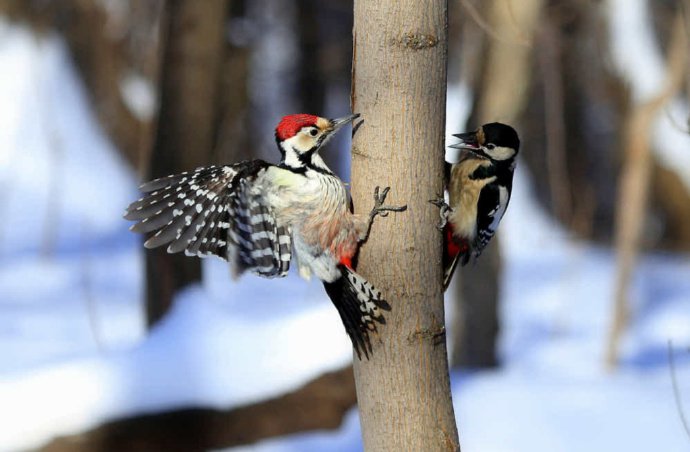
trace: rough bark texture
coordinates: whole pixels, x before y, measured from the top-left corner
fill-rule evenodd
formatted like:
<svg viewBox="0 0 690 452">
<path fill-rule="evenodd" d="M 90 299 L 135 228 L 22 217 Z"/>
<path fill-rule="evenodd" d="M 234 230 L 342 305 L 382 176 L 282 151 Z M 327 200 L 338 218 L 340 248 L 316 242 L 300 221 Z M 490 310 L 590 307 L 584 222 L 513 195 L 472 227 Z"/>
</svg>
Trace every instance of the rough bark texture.
<svg viewBox="0 0 690 452">
<path fill-rule="evenodd" d="M 199 2 L 191 0 L 170 0 L 166 6 L 164 25 L 164 54 L 160 79 L 161 102 L 156 139 L 151 158 L 150 177 L 157 177 L 192 169 L 211 163 L 214 144 L 220 68 L 223 60 L 223 41 L 227 4 L 225 0 Z M 200 262 L 180 255 L 169 255 L 164 248 L 147 251 L 147 320 L 150 325 L 160 319 L 168 311 L 173 296 L 180 288 L 200 279 Z"/>
<path fill-rule="evenodd" d="M 322 375 L 294 392 L 262 402 L 229 410 L 220 410 L 193 408 L 140 416 L 111 422 L 80 434 L 58 438 L 38 450 L 42 452 L 151 452 L 155 451 L 178 452 L 198 452 L 250 444 L 262 439 L 317 429 L 335 429 L 341 425 L 343 417 L 356 403 L 352 367 L 342 369 Z"/>
<path fill-rule="evenodd" d="M 442 451 L 460 449 L 451 399 L 446 351 L 443 301 L 441 283 L 441 235 L 437 228 L 438 210 L 427 201 L 442 193 L 447 43 L 446 31 L 447 5 L 445 0 L 391 0 L 375 2 L 357 0 L 354 7 L 354 37 L 352 96 L 353 111 L 362 113 L 363 122 L 353 137 L 352 192 L 355 210 L 363 214 L 371 208 L 373 190 L 376 185 L 392 187 L 386 204 L 408 204 L 408 211 L 376 220 L 368 241 L 360 251 L 358 271 L 384 292 L 393 309 L 386 314 L 387 324 L 380 328 L 380 336 L 373 341 L 373 358 L 369 361 L 355 361 L 355 375 L 365 451 L 411 450 Z"/>
</svg>

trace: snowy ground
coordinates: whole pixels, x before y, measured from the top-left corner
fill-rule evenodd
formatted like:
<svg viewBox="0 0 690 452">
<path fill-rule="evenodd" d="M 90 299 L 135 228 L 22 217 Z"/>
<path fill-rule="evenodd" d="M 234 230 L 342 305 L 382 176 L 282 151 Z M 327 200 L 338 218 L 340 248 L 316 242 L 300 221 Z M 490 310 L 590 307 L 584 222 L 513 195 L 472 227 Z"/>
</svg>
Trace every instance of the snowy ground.
<svg viewBox="0 0 690 452">
<path fill-rule="evenodd" d="M 18 450 L 39 445 L 54 436 L 78 432 L 115 417 L 185 405 L 225 407 L 261 399 L 290 390 L 321 373 L 347 364 L 352 354 L 336 313 L 315 281 L 309 284 L 295 278 L 270 282 L 250 277 L 231 284 L 225 266 L 206 261 L 206 283 L 181 295 L 172 313 L 145 338 L 141 302 L 141 249 L 120 216 L 125 205 L 136 196 L 135 183 L 96 126 L 62 45 L 55 39 L 39 40 L 20 29 L 0 23 L 0 66 L 13 69 L 0 74 L 0 198 L 5 208 L 0 236 L 0 424 L 0 450 Z M 666 255 L 646 256 L 637 273 L 632 293 L 635 303 L 632 325 L 625 338 L 623 366 L 613 375 L 602 371 L 603 336 L 609 322 L 613 260 L 611 251 L 569 241 L 531 202 L 526 174 L 519 173 L 512 203 L 503 226 L 506 262 L 501 353 L 507 366 L 498 371 L 453 374 L 453 392 L 464 451 L 678 451 L 690 449 L 674 403 L 666 351 L 668 339 L 676 343 L 678 376 L 682 398 L 690 411 L 690 257 Z M 358 414 L 353 410 L 340 431 L 298 435 L 236 450 L 279 451 L 360 451 Z"/>
</svg>

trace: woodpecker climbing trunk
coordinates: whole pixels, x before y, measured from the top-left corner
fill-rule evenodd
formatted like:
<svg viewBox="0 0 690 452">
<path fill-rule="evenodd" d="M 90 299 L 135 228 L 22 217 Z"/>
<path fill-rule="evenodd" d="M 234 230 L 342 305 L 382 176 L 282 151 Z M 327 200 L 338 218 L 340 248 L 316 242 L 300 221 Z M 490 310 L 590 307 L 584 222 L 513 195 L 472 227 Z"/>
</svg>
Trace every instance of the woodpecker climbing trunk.
<svg viewBox="0 0 690 452">
<path fill-rule="evenodd" d="M 390 0 L 375 2 L 356 0 L 354 4 L 352 110 L 362 114 L 363 123 L 354 134 L 352 153 L 352 194 L 356 213 L 365 213 L 372 207 L 372 191 L 376 185 L 392 187 L 387 204 L 408 204 L 408 210 L 375 221 L 368 242 L 361 248 L 357 269 L 383 292 L 393 308 L 375 339 L 372 360 L 355 361 L 355 377 L 365 451 L 406 450 L 443 451 L 460 449 L 451 399 L 445 338 L 443 296 L 441 284 L 441 235 L 437 227 L 440 212 L 427 201 L 442 193 L 444 145 L 447 43 L 447 0 Z"/>
</svg>

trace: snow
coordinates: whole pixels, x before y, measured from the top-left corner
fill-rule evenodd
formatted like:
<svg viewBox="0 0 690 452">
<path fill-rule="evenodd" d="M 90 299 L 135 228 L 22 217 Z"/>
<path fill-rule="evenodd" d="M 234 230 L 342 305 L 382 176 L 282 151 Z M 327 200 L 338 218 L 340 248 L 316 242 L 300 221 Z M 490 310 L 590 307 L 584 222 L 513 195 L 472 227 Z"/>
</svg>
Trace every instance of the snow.
<svg viewBox="0 0 690 452">
<path fill-rule="evenodd" d="M 136 197 L 135 180 L 100 131 L 61 40 L 54 37 L 37 38 L 23 29 L 0 21 L 0 65 L 13 69 L 0 74 L 0 191 L 5 209 L 0 239 L 0 450 L 18 450 L 39 446 L 56 436 L 80 432 L 109 419 L 178 407 L 199 406 L 225 408 L 261 400 L 298 387 L 321 373 L 347 365 L 353 354 L 337 315 L 317 282 L 306 283 L 297 277 L 268 281 L 249 275 L 233 283 L 224 262 L 204 260 L 205 282 L 180 294 L 170 314 L 147 335 L 142 317 L 142 246 L 121 218 L 123 208 Z M 643 257 L 631 291 L 634 302 L 630 327 L 625 334 L 621 367 L 613 374 L 603 370 L 604 335 L 610 321 L 614 261 L 612 251 L 573 240 L 539 209 L 530 193 L 529 175 L 519 166 L 512 200 L 500 231 L 505 260 L 500 354 L 506 366 L 496 371 L 452 372 L 454 402 L 464 451 L 687 451 L 690 439 L 685 436 L 673 398 L 667 355 L 668 340 L 673 341 L 680 393 L 686 406 L 690 404 L 690 256 L 656 254 Z M 232 450 L 251 451 L 361 451 L 358 414 L 352 409 L 340 430 L 294 435 Z M 448 98 L 468 99 L 466 88 L 458 87 Z M 465 113 L 458 109 L 447 116 L 460 124 Z"/>
<path fill-rule="evenodd" d="M 156 109 L 156 100 L 155 89 L 151 82 L 142 75 L 131 70 L 123 76 L 120 81 L 119 86 L 123 100 L 130 111 L 141 121 L 148 121 L 152 119 Z"/>
<path fill-rule="evenodd" d="M 470 108 L 472 104 L 472 97 L 468 86 L 463 80 L 460 83 L 450 84 L 447 91 L 446 123 L 448 126 L 446 129 L 446 144 L 448 145 L 459 142 L 457 138 L 452 135 L 465 132 L 467 119 L 471 113 Z M 445 160 L 451 162 L 456 162 L 459 158 L 460 150 L 446 147 Z"/>
<path fill-rule="evenodd" d="M 96 125 L 96 121 L 88 108 L 84 91 L 78 82 L 62 42 L 54 38 L 41 39 L 24 30 L 0 22 L 0 66 L 13 69 L 0 73 L 0 119 L 3 125 L 0 132 L 0 180 L 5 219 L 0 234 L 0 249 L 3 253 L 43 250 L 58 247 L 92 246 L 91 239 L 108 240 L 121 226 L 112 221 L 133 194 L 133 178 Z"/>
</svg>

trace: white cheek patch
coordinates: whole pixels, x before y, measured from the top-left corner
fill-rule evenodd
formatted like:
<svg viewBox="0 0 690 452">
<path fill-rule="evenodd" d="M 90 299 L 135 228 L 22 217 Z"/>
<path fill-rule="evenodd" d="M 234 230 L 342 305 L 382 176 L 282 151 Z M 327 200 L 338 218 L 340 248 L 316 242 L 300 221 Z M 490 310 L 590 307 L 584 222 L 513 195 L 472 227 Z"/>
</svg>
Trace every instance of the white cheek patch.
<svg viewBox="0 0 690 452">
<path fill-rule="evenodd" d="M 486 148 L 485 149 L 486 154 L 490 156 L 493 159 L 497 161 L 507 160 L 515 156 L 515 150 L 509 147 L 495 147 L 494 149 L 490 149 Z"/>
<path fill-rule="evenodd" d="M 294 136 L 284 141 L 282 144 L 283 149 L 287 152 L 291 149 L 299 153 L 303 153 L 308 151 L 314 147 L 315 143 L 315 139 L 300 132 Z"/>
</svg>

